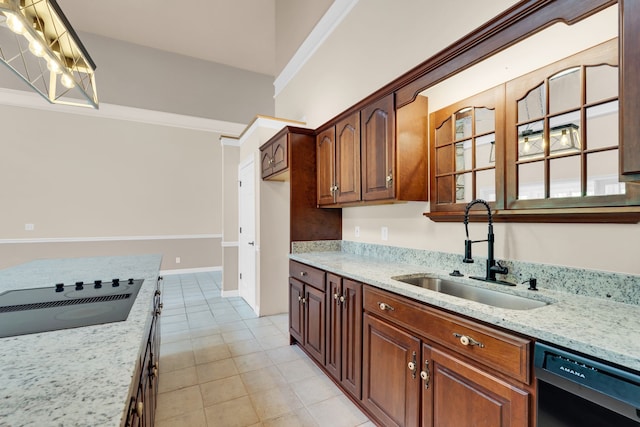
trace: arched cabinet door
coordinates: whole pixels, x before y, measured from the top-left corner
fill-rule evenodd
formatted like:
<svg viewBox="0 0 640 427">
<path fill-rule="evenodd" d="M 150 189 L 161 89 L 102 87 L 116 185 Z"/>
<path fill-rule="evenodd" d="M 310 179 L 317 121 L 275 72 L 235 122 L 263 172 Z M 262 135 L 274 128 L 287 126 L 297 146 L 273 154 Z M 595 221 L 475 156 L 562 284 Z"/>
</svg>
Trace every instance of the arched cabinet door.
<svg viewBox="0 0 640 427">
<path fill-rule="evenodd" d="M 362 170 L 362 199 L 366 201 L 375 200 L 392 199 L 395 195 L 395 120 L 393 95 L 389 95 L 361 109 L 361 118 Z"/>
<path fill-rule="evenodd" d="M 319 206 L 335 204 L 335 151 L 336 147 L 335 140 L 335 127 L 331 127 L 317 134 L 316 141 L 316 151 L 317 189 L 317 203 Z"/>
<path fill-rule="evenodd" d="M 361 179 L 360 156 L 360 127 L 359 114 L 357 112 L 340 121 L 336 125 L 336 167 L 335 171 L 336 175 L 336 202 L 341 203 L 360 201 L 361 197 Z"/>
</svg>

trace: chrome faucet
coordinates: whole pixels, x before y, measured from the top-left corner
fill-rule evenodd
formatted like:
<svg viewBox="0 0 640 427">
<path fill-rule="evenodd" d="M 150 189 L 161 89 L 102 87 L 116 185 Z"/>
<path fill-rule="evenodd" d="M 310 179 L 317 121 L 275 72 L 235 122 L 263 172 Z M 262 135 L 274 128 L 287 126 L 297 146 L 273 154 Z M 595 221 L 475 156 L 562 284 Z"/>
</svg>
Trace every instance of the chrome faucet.
<svg viewBox="0 0 640 427">
<path fill-rule="evenodd" d="M 488 203 L 481 199 L 476 199 L 467 204 L 465 211 L 464 221 L 466 236 L 465 244 L 464 263 L 473 263 L 474 261 L 472 257 L 472 244 L 486 241 L 488 244 L 488 251 L 486 267 L 486 274 L 484 278 L 480 277 L 471 277 L 475 279 L 515 286 L 516 285 L 508 282 L 500 281 L 496 279 L 496 274 L 508 274 L 508 269 L 500 265 L 494 258 L 494 238 L 491 209 Z M 469 239 L 468 223 L 469 221 L 469 209 L 476 204 L 481 204 L 486 208 L 488 216 L 488 235 L 487 239 L 473 241 Z"/>
</svg>

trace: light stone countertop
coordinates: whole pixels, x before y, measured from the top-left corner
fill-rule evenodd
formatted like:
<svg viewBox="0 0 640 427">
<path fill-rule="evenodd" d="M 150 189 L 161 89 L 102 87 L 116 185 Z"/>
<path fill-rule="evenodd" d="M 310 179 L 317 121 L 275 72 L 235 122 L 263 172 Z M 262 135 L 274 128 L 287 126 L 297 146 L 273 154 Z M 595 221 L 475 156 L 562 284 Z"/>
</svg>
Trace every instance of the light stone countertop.
<svg viewBox="0 0 640 427">
<path fill-rule="evenodd" d="M 514 310 L 499 308 L 455 297 L 404 283 L 390 278 L 397 276 L 421 273 L 428 273 L 439 277 L 451 279 L 449 272 L 417 265 L 394 263 L 382 259 L 352 254 L 339 251 L 307 252 L 290 254 L 291 259 L 355 280 L 491 324 L 526 335 L 530 337 L 602 359 L 640 372 L 640 306 L 541 288 L 538 292 L 528 291 L 526 285 L 519 285 L 515 288 L 464 278 L 454 278 L 470 285 L 489 288 L 530 298 L 543 300 L 552 303 L 546 306 L 529 310 Z"/>
<path fill-rule="evenodd" d="M 144 280 L 126 321 L 4 338 L 0 338 L 0 427 L 35 426 L 41 427 L 56 426 L 120 426 L 128 404 L 127 400 L 136 366 L 145 343 L 153 306 L 153 296 L 161 260 L 161 255 L 126 256 L 38 260 L 0 271 L 0 294 L 8 290 L 53 286 L 58 282 L 71 283 L 82 280 L 89 283 L 99 279 L 103 280 L 136 278 Z"/>
</svg>

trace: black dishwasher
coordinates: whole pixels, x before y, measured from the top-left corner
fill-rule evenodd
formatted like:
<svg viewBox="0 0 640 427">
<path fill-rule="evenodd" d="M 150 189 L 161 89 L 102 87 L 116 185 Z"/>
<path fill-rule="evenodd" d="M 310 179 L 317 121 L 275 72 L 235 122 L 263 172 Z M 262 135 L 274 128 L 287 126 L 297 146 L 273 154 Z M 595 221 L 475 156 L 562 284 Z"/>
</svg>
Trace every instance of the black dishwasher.
<svg viewBox="0 0 640 427">
<path fill-rule="evenodd" d="M 542 343 L 536 343 L 534 361 L 538 389 L 537 396 L 537 427 L 640 427 L 640 374 L 629 371 L 558 348 Z"/>
</svg>

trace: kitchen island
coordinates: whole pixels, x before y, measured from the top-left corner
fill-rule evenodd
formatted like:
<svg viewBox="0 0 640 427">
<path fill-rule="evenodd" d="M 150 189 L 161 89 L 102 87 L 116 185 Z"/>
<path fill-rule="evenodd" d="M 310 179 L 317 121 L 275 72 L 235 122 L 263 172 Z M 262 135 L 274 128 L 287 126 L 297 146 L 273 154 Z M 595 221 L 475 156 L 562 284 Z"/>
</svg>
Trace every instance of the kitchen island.
<svg viewBox="0 0 640 427">
<path fill-rule="evenodd" d="M 125 321 L 10 337 L 0 338 L 0 426 L 122 426 L 128 409 L 134 374 L 144 352 L 153 315 L 154 296 L 161 259 L 161 255 L 141 255 L 137 256 L 123 256 L 38 260 L 0 271 L 0 294 L 10 290 L 48 287 L 60 283 L 72 284 L 78 281 L 91 283 L 95 280 L 104 280 L 136 278 L 144 280 L 130 311 Z"/>
</svg>

